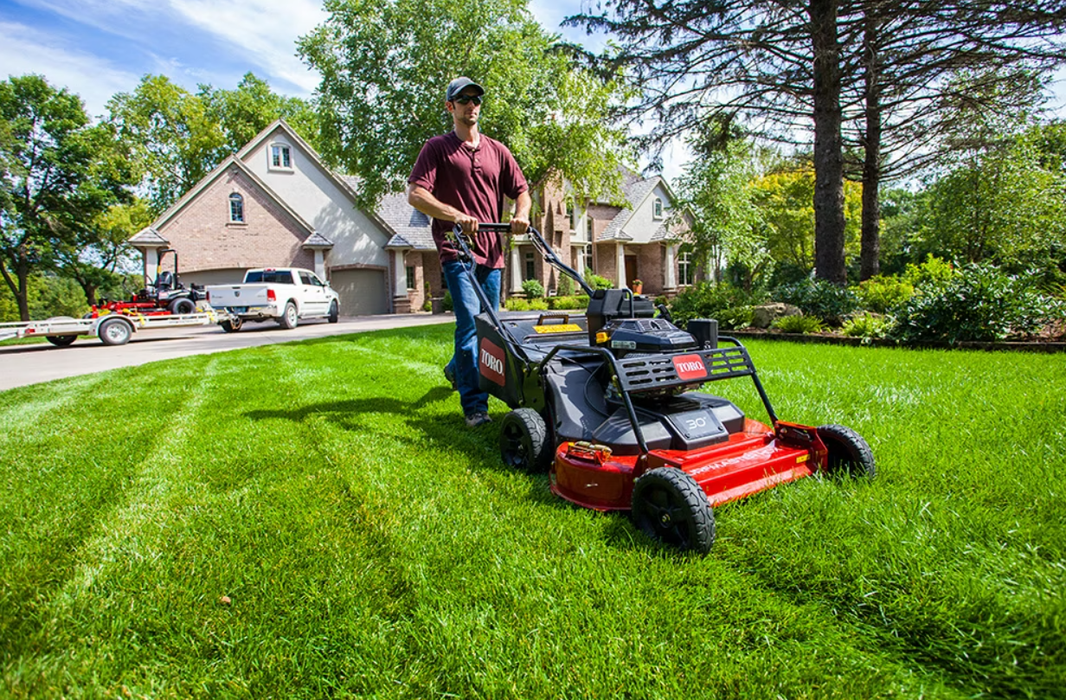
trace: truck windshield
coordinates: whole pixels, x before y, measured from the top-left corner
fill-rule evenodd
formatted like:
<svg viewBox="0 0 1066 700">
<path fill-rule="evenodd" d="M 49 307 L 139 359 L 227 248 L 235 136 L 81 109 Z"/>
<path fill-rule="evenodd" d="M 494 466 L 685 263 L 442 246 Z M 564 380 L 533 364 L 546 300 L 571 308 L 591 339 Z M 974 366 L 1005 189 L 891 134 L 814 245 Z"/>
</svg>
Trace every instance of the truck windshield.
<svg viewBox="0 0 1066 700">
<path fill-rule="evenodd" d="M 245 283 L 264 283 L 291 284 L 293 283 L 291 270 L 268 270 L 266 271 L 250 271 L 246 274 Z"/>
</svg>

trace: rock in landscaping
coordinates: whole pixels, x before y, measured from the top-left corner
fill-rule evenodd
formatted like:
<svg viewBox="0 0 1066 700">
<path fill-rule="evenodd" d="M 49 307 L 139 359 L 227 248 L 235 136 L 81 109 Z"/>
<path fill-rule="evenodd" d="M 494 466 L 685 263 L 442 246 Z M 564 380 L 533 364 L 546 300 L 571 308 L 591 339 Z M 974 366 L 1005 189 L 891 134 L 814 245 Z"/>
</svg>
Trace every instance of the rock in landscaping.
<svg viewBox="0 0 1066 700">
<path fill-rule="evenodd" d="M 787 316 L 795 316 L 802 315 L 802 311 L 798 307 L 784 303 L 777 302 L 753 307 L 753 319 L 751 325 L 756 328 L 768 328 L 779 318 Z"/>
</svg>

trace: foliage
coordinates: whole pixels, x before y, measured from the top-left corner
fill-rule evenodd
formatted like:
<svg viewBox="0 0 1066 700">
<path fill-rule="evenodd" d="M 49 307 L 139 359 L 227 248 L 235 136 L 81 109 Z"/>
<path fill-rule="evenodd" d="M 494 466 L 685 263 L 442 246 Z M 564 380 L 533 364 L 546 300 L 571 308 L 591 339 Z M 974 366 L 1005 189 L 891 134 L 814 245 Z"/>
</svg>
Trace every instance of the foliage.
<svg viewBox="0 0 1066 700">
<path fill-rule="evenodd" d="M 574 280 L 570 275 L 561 273 L 559 276 L 556 288 L 557 295 L 561 297 L 567 297 L 573 294 L 577 285 Z"/>
<path fill-rule="evenodd" d="M 552 310 L 574 310 L 587 308 L 589 301 L 589 297 L 584 295 L 579 295 L 575 296 L 557 296 L 549 299 L 549 305 Z"/>
<path fill-rule="evenodd" d="M 112 130 L 106 125 L 91 125 L 79 98 L 63 89 L 56 89 L 40 76 L 10 77 L 0 85 L 0 203 L 0 273 L 19 306 L 21 321 L 30 320 L 28 301 L 30 275 L 55 268 L 61 249 L 95 245 L 101 238 L 91 223 L 107 208 L 128 198 L 125 186 L 133 180 Z"/>
<path fill-rule="evenodd" d="M 914 287 L 909 283 L 900 277 L 877 275 L 850 289 L 857 299 L 858 307 L 879 314 L 884 314 L 907 300 L 914 292 Z"/>
<path fill-rule="evenodd" d="M 27 281 L 27 302 L 30 319 L 45 319 L 58 316 L 80 317 L 89 310 L 83 292 L 74 280 L 58 276 L 54 273 L 37 273 L 30 276 Z M 21 320 L 17 301 L 6 286 L 0 286 L 0 322 L 16 322 Z"/>
<path fill-rule="evenodd" d="M 999 268 L 988 264 L 968 263 L 945 283 L 933 283 L 918 287 L 916 293 L 896 311 L 897 323 L 893 336 L 903 340 L 941 340 L 953 343 L 961 341 L 994 341 L 1035 334 L 1051 321 L 1066 319 L 1066 306 L 1040 293 L 1029 277 L 1004 274 Z"/>
<path fill-rule="evenodd" d="M 207 116 L 217 123 L 224 137 L 221 154 L 236 153 L 264 129 L 277 119 L 282 118 L 317 151 L 319 145 L 317 116 L 309 103 L 299 98 L 283 96 L 272 91 L 268 82 L 248 72 L 234 90 L 217 89 L 203 85 L 199 86 L 197 95 L 204 103 Z"/>
<path fill-rule="evenodd" d="M 441 305 L 444 312 L 453 311 L 454 309 L 454 303 L 449 290 L 445 290 Z"/>
<path fill-rule="evenodd" d="M 716 314 L 715 318 L 718 322 L 719 330 L 738 330 L 750 327 L 754 319 L 754 307 L 750 305 L 742 305 L 740 306 L 728 307 L 721 310 Z"/>
<path fill-rule="evenodd" d="M 808 278 L 800 282 L 779 287 L 772 294 L 774 300 L 791 304 L 801 309 L 806 315 L 815 317 L 830 325 L 839 326 L 845 317 L 857 308 L 858 301 L 854 294 L 848 289 L 840 287 L 825 280 Z"/>
<path fill-rule="evenodd" d="M 587 268 L 585 271 L 583 276 L 586 283 L 595 290 L 598 289 L 614 289 L 614 283 L 610 280 L 594 273 L 591 268 Z"/>
<path fill-rule="evenodd" d="M 535 298 L 527 299 L 519 297 L 511 297 L 506 300 L 504 304 L 504 308 L 509 311 L 544 311 L 549 310 L 549 301 L 541 298 Z"/>
<path fill-rule="evenodd" d="M 623 130 L 613 127 L 613 108 L 630 96 L 614 76 L 601 77 L 583 68 L 532 18 L 525 0 L 485 0 L 470 4 L 455 0 L 326 0 L 327 20 L 299 41 L 299 54 L 324 76 L 316 95 L 322 130 L 323 153 L 328 161 L 360 176 L 359 196 L 363 205 L 374 205 L 384 193 L 402 188 L 425 140 L 453 128 L 444 105 L 444 89 L 452 78 L 465 74 L 487 90 L 480 120 L 482 132 L 508 145 L 531 184 L 557 173 L 565 177 L 581 200 L 615 193 L 620 185 L 621 167 L 632 160 Z"/>
<path fill-rule="evenodd" d="M 950 283 L 958 277 L 959 271 L 950 263 L 929 253 L 922 264 L 908 264 L 902 278 L 903 283 L 909 285 L 916 290 L 933 289 L 938 289 Z"/>
<path fill-rule="evenodd" d="M 670 310 L 676 324 L 682 327 L 690 320 L 696 318 L 711 318 L 723 323 L 721 316 L 725 310 L 748 306 L 752 301 L 751 296 L 738 287 L 725 283 L 700 282 L 677 293 L 669 306 Z"/>
<path fill-rule="evenodd" d="M 895 321 L 892 317 L 874 313 L 865 312 L 854 316 L 845 321 L 842 328 L 843 335 L 850 337 L 857 337 L 865 340 L 882 339 L 890 336 L 895 326 Z"/>
<path fill-rule="evenodd" d="M 792 316 L 783 316 L 775 320 L 772 325 L 772 328 L 785 333 L 794 333 L 803 334 L 818 333 L 825 330 L 822 321 L 815 317 L 803 315 L 794 315 Z"/>
<path fill-rule="evenodd" d="M 522 284 L 522 289 L 528 299 L 536 299 L 544 297 L 545 293 L 545 290 L 542 284 L 536 279 L 527 279 Z"/>
</svg>

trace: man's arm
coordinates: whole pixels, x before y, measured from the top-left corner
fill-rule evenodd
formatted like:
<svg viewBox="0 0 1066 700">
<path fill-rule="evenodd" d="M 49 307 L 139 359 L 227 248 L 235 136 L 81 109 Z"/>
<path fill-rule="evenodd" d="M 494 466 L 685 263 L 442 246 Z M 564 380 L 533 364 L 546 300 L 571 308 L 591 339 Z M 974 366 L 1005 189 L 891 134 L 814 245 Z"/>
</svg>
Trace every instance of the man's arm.
<svg viewBox="0 0 1066 700">
<path fill-rule="evenodd" d="M 516 201 L 515 213 L 511 221 L 511 231 L 513 235 L 524 235 L 530 225 L 530 215 L 532 199 L 527 189 L 519 195 Z"/>
<path fill-rule="evenodd" d="M 478 223 L 477 219 L 462 212 L 457 209 L 438 200 L 432 193 L 421 186 L 409 183 L 408 190 L 408 203 L 419 211 L 433 218 L 444 221 L 450 221 L 461 225 L 464 232 L 468 235 L 478 231 Z M 527 206 L 527 219 L 529 207 Z"/>
</svg>

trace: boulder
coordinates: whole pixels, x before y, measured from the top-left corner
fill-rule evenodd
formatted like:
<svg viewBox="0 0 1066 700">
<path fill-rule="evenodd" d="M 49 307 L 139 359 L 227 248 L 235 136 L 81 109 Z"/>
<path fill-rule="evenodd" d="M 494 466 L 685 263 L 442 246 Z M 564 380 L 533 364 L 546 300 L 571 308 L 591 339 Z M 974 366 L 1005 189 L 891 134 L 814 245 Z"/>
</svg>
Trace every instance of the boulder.
<svg viewBox="0 0 1066 700">
<path fill-rule="evenodd" d="M 765 329 L 770 327 L 777 319 L 786 316 L 793 316 L 802 315 L 802 311 L 798 307 L 784 303 L 776 302 L 753 307 L 753 314 L 752 327 Z"/>
</svg>

